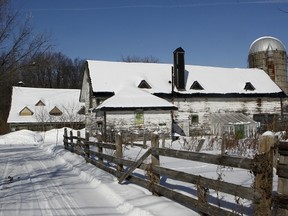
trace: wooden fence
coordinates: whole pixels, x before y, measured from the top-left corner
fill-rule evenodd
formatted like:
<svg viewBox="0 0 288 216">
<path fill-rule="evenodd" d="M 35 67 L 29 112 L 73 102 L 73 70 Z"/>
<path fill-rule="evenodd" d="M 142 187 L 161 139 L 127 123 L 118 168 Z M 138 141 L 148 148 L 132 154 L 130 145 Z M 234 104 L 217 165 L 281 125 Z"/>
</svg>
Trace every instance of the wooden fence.
<svg viewBox="0 0 288 216">
<path fill-rule="evenodd" d="M 275 197 L 276 215 L 287 216 L 288 216 L 288 142 L 279 142 L 278 145 L 278 151 L 279 159 L 277 165 L 278 185 L 278 191 Z"/>
<path fill-rule="evenodd" d="M 277 141 L 276 137 L 266 136 L 259 137 L 259 153 L 253 159 L 223 155 L 215 155 L 196 152 L 192 152 L 163 148 L 159 148 L 159 135 L 155 134 L 151 134 L 151 147 L 143 146 L 148 150 L 136 161 L 127 160 L 123 158 L 123 144 L 121 135 L 115 134 L 115 143 L 110 143 L 102 142 L 99 136 L 96 142 L 90 142 L 87 134 L 85 138 L 81 138 L 79 131 L 75 137 L 71 131 L 69 137 L 65 128 L 64 137 L 64 148 L 85 157 L 86 161 L 112 174 L 118 178 L 119 184 L 125 180 L 148 189 L 154 194 L 164 196 L 204 215 L 241 215 L 246 214 L 232 209 L 227 209 L 221 208 L 214 204 L 208 202 L 209 193 L 207 193 L 210 189 L 232 195 L 236 198 L 241 198 L 249 200 L 253 203 L 253 215 L 266 216 L 272 215 L 272 205 L 275 201 L 272 196 L 273 174 L 273 157 Z M 247 187 L 213 179 L 206 178 L 201 176 L 187 173 L 174 170 L 160 166 L 160 156 L 169 157 L 206 163 L 228 167 L 233 167 L 248 170 L 255 175 L 253 186 Z M 170 178 L 179 181 L 193 184 L 197 191 L 197 198 L 194 198 L 186 193 L 181 193 L 164 186 L 160 182 L 160 177 Z M 278 201 L 276 207 L 280 210 L 286 211 L 287 207 L 287 201 L 285 204 L 285 197 L 279 193 L 277 197 Z M 278 169 L 278 175 L 287 178 L 287 166 L 282 168 L 283 163 L 279 160 Z M 140 177 L 132 174 L 136 168 L 144 170 L 147 174 Z M 110 149 L 115 150 L 115 154 L 111 155 L 105 154 L 104 149 Z M 151 157 L 150 163 L 143 163 L 149 157 Z"/>
</svg>

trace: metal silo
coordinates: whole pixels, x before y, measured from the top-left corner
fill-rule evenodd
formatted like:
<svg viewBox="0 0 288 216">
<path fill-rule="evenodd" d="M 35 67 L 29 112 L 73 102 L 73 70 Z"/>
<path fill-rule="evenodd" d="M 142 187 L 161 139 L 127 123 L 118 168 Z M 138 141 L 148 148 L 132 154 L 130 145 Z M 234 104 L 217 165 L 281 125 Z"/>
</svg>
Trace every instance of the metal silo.
<svg viewBox="0 0 288 216">
<path fill-rule="evenodd" d="M 249 68 L 258 68 L 263 69 L 280 88 L 288 95 L 287 69 L 287 56 L 285 47 L 281 41 L 276 38 L 269 36 L 264 36 L 266 37 L 261 37 L 255 40 L 251 45 L 249 49 L 249 54 L 248 58 Z"/>
</svg>

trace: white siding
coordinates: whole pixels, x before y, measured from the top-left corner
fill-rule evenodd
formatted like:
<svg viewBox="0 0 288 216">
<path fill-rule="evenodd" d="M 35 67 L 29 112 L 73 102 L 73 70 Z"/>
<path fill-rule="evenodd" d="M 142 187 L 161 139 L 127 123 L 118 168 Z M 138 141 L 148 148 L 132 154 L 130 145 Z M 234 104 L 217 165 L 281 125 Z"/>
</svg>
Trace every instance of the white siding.
<svg viewBox="0 0 288 216">
<path fill-rule="evenodd" d="M 175 112 L 175 120 L 182 120 L 189 119 L 192 114 L 199 116 L 199 124 L 196 126 L 204 129 L 209 130 L 210 126 L 210 120 L 209 118 L 211 113 L 218 113 L 239 112 L 247 115 L 253 118 L 253 114 L 267 113 L 280 115 L 281 111 L 281 106 L 280 99 L 264 98 L 259 99 L 255 98 L 202 98 L 196 97 L 198 98 L 176 99 L 175 100 L 174 104 L 178 106 L 179 111 Z"/>
<path fill-rule="evenodd" d="M 134 112 L 107 112 L 106 117 L 107 125 L 108 129 L 109 127 L 118 130 L 133 130 L 144 129 L 149 131 L 170 132 L 171 128 L 171 116 L 170 111 L 144 111 L 144 124 L 138 125 L 140 124 L 135 124 L 135 116 Z"/>
</svg>

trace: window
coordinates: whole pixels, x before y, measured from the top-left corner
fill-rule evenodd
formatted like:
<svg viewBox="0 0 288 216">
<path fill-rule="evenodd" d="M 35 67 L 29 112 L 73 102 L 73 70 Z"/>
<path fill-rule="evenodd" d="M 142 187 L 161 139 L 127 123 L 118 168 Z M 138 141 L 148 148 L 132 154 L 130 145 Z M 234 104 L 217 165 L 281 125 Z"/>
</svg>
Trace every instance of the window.
<svg viewBox="0 0 288 216">
<path fill-rule="evenodd" d="M 81 115 L 85 115 L 86 111 L 85 110 L 85 106 L 81 106 L 81 107 L 77 113 L 77 114 Z"/>
<path fill-rule="evenodd" d="M 55 106 L 49 113 L 50 115 L 57 116 L 61 116 L 63 114 L 62 111 L 61 111 Z"/>
<path fill-rule="evenodd" d="M 198 124 L 199 122 L 199 116 L 197 115 L 191 115 L 191 124 Z"/>
<path fill-rule="evenodd" d="M 199 90 L 203 90 L 204 88 L 200 85 L 198 81 L 194 81 L 190 88 L 190 89 Z"/>
<path fill-rule="evenodd" d="M 32 116 L 34 114 L 27 106 L 23 108 L 19 113 L 20 116 Z"/>
<path fill-rule="evenodd" d="M 234 130 L 235 128 L 235 138 L 238 139 L 243 139 L 245 134 L 244 129 L 244 125 L 235 125 Z"/>
<path fill-rule="evenodd" d="M 270 124 L 274 122 L 274 121 L 278 119 L 278 115 L 276 114 L 270 114 L 266 113 L 264 114 L 254 114 L 253 116 L 253 120 L 259 122 L 263 124 Z"/>
<path fill-rule="evenodd" d="M 151 86 L 144 80 L 142 80 L 138 86 L 138 88 L 144 88 L 151 89 Z"/>
<path fill-rule="evenodd" d="M 135 124 L 144 124 L 144 111 L 142 110 L 136 110 L 135 113 Z"/>
<path fill-rule="evenodd" d="M 45 104 L 46 103 L 42 102 L 42 100 L 39 100 L 35 105 L 36 106 L 45 106 Z"/>
<path fill-rule="evenodd" d="M 256 90 L 255 89 L 255 88 L 250 82 L 246 82 L 244 89 L 247 91 L 247 90 L 252 91 Z"/>
</svg>

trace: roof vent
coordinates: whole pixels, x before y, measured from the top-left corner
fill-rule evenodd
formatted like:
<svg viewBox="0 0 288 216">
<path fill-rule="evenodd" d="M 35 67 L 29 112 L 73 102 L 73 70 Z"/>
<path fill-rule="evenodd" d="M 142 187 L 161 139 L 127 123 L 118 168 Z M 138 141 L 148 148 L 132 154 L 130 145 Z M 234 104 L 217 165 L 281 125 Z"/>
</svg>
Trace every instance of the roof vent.
<svg viewBox="0 0 288 216">
<path fill-rule="evenodd" d="M 190 88 L 190 89 L 197 90 L 204 90 L 204 88 L 200 85 L 198 81 L 194 81 Z"/>
<path fill-rule="evenodd" d="M 151 89 L 151 86 L 144 80 L 142 80 L 138 86 L 138 88 L 142 88 Z"/>
<path fill-rule="evenodd" d="M 246 82 L 244 89 L 247 91 L 247 90 L 252 91 L 256 90 L 255 89 L 255 88 L 250 82 Z"/>
</svg>

